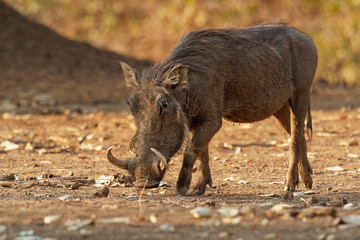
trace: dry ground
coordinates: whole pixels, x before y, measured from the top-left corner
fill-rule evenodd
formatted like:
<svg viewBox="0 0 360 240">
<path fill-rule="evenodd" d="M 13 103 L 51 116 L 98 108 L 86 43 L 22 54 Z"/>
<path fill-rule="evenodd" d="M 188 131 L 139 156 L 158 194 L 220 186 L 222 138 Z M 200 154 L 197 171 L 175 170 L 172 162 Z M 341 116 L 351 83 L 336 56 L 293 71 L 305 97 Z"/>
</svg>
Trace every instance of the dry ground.
<svg viewBox="0 0 360 240">
<path fill-rule="evenodd" d="M 288 137 L 273 118 L 254 124 L 233 124 L 227 121 L 211 143 L 210 150 L 213 188 L 208 187 L 204 196 L 175 196 L 175 185 L 181 163 L 181 152 L 173 157 L 162 187 L 154 190 L 145 190 L 140 198 L 141 191 L 132 186 L 126 172 L 116 168 L 106 161 L 105 148 L 115 144 L 114 154 L 123 158 L 132 156 L 128 149 L 128 142 L 134 131 L 131 116 L 125 113 L 98 112 L 82 114 L 68 110 L 61 114 L 36 114 L 20 115 L 4 113 L 0 121 L 0 143 L 2 143 L 0 158 L 0 176 L 2 180 L 0 190 L 0 225 L 7 227 L 0 236 L 11 239 L 25 230 L 34 230 L 32 234 L 43 238 L 68 239 L 162 239 L 170 237 L 174 239 L 192 238 L 259 239 L 358 239 L 360 235 L 359 226 L 346 224 L 346 217 L 350 215 L 360 216 L 360 189 L 359 185 L 360 169 L 360 148 L 358 143 L 360 136 L 360 109 L 348 107 L 341 110 L 313 110 L 314 136 L 312 142 L 308 142 L 309 158 L 314 171 L 314 185 L 312 194 L 287 199 L 282 191 L 282 185 L 288 165 Z M 108 197 L 100 198 L 93 195 L 100 189 L 93 181 L 101 175 L 118 177 L 112 181 Z M 196 219 L 189 211 L 200 206 L 208 207 L 213 212 L 206 218 Z M 240 211 L 228 217 L 215 212 L 226 207 L 231 207 Z M 60 219 L 49 224 L 44 224 L 44 216 L 60 215 Z M 120 223 L 103 223 L 104 219 L 120 218 Z M 5 149 L 8 142 L 15 143 L 16 150 Z M 282 203 L 288 204 L 277 212 L 275 206 Z M 341 167 L 341 171 L 326 170 L 334 166 Z M 84 221 L 85 226 L 77 225 L 72 220 Z M 307 191 L 301 183 L 297 191 Z M 69 199 L 61 200 L 57 198 L 66 195 Z M 319 203 L 310 203 L 309 198 L 315 199 Z M 72 230 L 67 224 L 79 229 Z"/>
<path fill-rule="evenodd" d="M 175 196 L 175 185 L 181 163 L 181 154 L 174 156 L 164 179 L 164 185 L 154 190 L 140 191 L 132 187 L 126 172 L 112 166 L 105 160 L 105 148 L 115 144 L 114 154 L 123 157 L 131 157 L 127 144 L 134 131 L 132 122 L 122 105 L 127 90 L 121 80 L 122 74 L 116 60 L 124 60 L 140 69 L 150 62 L 137 60 L 96 49 L 88 45 L 69 41 L 47 28 L 25 18 L 0 1 L 0 123 L 0 239 L 216 239 L 359 239 L 360 193 L 359 181 L 360 173 L 360 149 L 359 145 L 360 135 L 360 88 L 347 89 L 318 84 L 314 87 L 312 97 L 314 134 L 313 141 L 308 144 L 309 156 L 314 172 L 313 194 L 303 193 L 305 187 L 300 184 L 298 196 L 290 200 L 281 190 L 288 163 L 288 138 L 273 118 L 254 124 L 233 124 L 226 122 L 213 140 L 210 147 L 213 188 L 208 187 L 204 196 Z M 100 198 L 93 195 L 103 187 L 97 187 L 95 181 L 100 175 L 114 176 L 107 197 Z M 196 219 L 190 211 L 198 207 L 205 207 L 207 217 Z M 329 167 L 337 167 L 338 171 L 328 170 Z M 193 183 L 198 175 L 195 171 Z"/>
</svg>

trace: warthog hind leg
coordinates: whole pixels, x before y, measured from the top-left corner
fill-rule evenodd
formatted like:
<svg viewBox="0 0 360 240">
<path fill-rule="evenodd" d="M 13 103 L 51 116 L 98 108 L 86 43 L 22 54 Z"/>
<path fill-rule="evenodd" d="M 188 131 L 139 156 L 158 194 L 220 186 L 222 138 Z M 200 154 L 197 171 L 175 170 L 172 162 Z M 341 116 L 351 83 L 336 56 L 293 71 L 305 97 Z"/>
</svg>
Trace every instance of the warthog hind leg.
<svg viewBox="0 0 360 240">
<path fill-rule="evenodd" d="M 298 186 L 299 180 L 299 174 L 300 172 L 301 179 L 304 183 L 307 188 L 312 188 L 312 176 L 311 178 L 312 170 L 310 164 L 307 157 L 307 149 L 304 131 L 304 124 L 306 115 L 308 111 L 308 107 L 310 103 L 309 93 L 303 93 L 293 97 L 290 102 L 291 109 L 290 120 L 291 130 L 291 134 L 290 153 L 289 166 L 285 182 L 284 191 L 295 191 L 295 186 Z"/>
</svg>

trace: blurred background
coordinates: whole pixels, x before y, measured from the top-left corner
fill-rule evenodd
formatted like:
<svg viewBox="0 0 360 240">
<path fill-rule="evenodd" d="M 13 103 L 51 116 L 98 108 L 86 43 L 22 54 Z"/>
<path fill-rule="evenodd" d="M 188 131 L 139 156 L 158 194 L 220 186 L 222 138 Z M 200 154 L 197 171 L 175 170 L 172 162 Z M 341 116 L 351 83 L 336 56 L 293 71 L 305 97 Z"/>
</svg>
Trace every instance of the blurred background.
<svg viewBox="0 0 360 240">
<path fill-rule="evenodd" d="M 84 51 L 74 50 L 69 52 L 70 59 L 78 56 L 79 59 L 70 65 L 53 71 L 58 75 L 63 75 L 63 79 L 55 81 L 50 84 L 42 84 L 45 91 L 54 86 L 54 82 L 58 83 L 72 77 L 76 78 L 77 85 L 70 84 L 64 91 L 72 89 L 88 79 L 95 78 L 91 82 L 97 83 L 97 79 L 114 79 L 121 75 L 121 70 L 114 66 L 107 70 L 109 64 L 105 62 L 101 63 L 101 59 L 115 59 L 126 60 L 136 67 L 141 68 L 147 66 L 152 62 L 162 61 L 169 53 L 176 42 L 185 34 L 194 29 L 234 27 L 240 28 L 263 23 L 274 22 L 285 22 L 311 36 L 317 45 L 319 54 L 319 63 L 315 81 L 340 86 L 352 87 L 360 84 L 360 0 L 295 0 L 175 0 L 171 1 L 153 0 L 91 0 L 3 0 L 6 6 L 14 9 L 31 21 L 39 23 L 46 26 L 60 35 L 75 42 L 85 43 L 81 46 L 77 45 L 76 50 L 87 46 Z M 56 40 L 46 38 L 51 33 L 41 35 L 41 30 L 32 30 L 33 22 L 23 29 L 20 22 L 17 26 L 23 33 L 29 31 L 29 34 L 23 34 L 21 41 L 29 41 L 29 36 L 33 38 L 32 52 L 24 58 L 31 58 L 48 45 L 48 52 L 43 54 L 54 61 L 55 56 L 53 51 L 65 54 L 70 44 L 55 44 Z M 122 84 L 112 80 L 98 82 L 97 86 L 107 90 L 111 85 L 115 91 L 111 94 L 109 101 L 113 101 L 124 96 L 114 93 L 123 90 Z M 92 47 L 117 55 L 107 55 L 95 54 L 93 60 L 99 62 L 102 67 L 88 63 L 87 71 L 97 71 L 83 75 L 79 75 L 85 62 L 92 59 L 90 52 Z M 74 101 L 91 102 L 99 96 L 98 102 L 102 96 L 101 91 L 99 87 L 97 92 L 88 91 L 80 100 L 74 97 Z M 10 82 L 14 82 L 14 75 L 19 68 L 26 68 L 33 60 L 26 65 L 20 65 L 10 74 L 6 72 L 7 87 L 11 86 Z M 17 84 L 26 84 L 24 79 L 33 74 L 30 68 L 26 74 L 17 78 Z M 50 79 L 54 78 L 53 74 L 48 76 L 49 69 L 43 69 L 43 77 Z M 8 29 L 12 27 L 11 22 L 2 26 L 0 18 L 0 27 Z M 57 97 L 54 90 L 55 102 L 61 102 L 66 100 Z M 56 66 L 62 66 L 66 60 L 65 56 Z M 110 71 L 117 73 L 113 76 L 105 75 Z M 39 67 L 48 64 L 49 60 L 45 60 Z M 15 38 L 20 34 L 10 35 L 10 39 Z M 8 68 L 12 67 L 13 63 L 8 63 Z M 31 36 L 30 32 L 39 31 Z M 72 67 L 74 70 L 65 70 Z M 36 73 L 33 78 L 37 78 Z"/>
<path fill-rule="evenodd" d="M 289 0 L 182 0 L 169 1 L 155 0 L 144 1 L 140 0 L 91 0 L 7 0 L 5 1 L 30 18 L 46 25 L 68 38 L 89 43 L 97 47 L 139 58 L 146 58 L 156 61 L 160 61 L 166 57 L 172 47 L 182 35 L 194 29 L 207 28 L 242 27 L 269 22 L 286 22 L 310 35 L 317 44 L 319 53 L 319 66 L 317 78 L 332 83 L 342 83 L 351 85 L 360 83 L 360 0 L 301 0 L 297 1 Z"/>
</svg>

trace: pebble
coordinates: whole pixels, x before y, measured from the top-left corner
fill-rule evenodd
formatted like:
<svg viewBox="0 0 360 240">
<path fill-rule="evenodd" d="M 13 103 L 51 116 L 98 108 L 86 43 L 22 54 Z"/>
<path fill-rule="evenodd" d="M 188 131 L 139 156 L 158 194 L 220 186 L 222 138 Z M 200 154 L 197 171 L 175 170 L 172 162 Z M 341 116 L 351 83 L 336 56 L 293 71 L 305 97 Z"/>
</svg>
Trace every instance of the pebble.
<svg viewBox="0 0 360 240">
<path fill-rule="evenodd" d="M 165 224 L 160 225 L 158 229 L 161 231 L 166 232 L 173 232 L 175 231 L 175 227 L 171 225 L 169 225 L 165 223 Z"/>
<path fill-rule="evenodd" d="M 74 190 L 75 190 L 79 189 L 81 185 L 78 183 L 74 183 L 70 185 L 69 189 Z"/>
<path fill-rule="evenodd" d="M 80 229 L 86 226 L 94 223 L 95 222 L 91 219 L 87 219 L 89 220 L 83 220 L 85 221 L 78 222 L 74 224 L 66 222 L 65 225 L 69 225 L 67 229 L 68 231 L 72 231 Z"/>
<path fill-rule="evenodd" d="M 307 198 L 306 205 L 309 206 L 319 203 L 319 200 L 316 198 L 312 196 L 312 198 L 311 196 L 308 200 Z"/>
<path fill-rule="evenodd" d="M 278 205 L 274 205 L 271 209 L 271 211 L 275 212 L 279 212 L 284 210 L 285 209 L 289 209 L 294 207 L 293 205 L 285 204 L 276 204 Z"/>
<path fill-rule="evenodd" d="M 194 218 L 206 218 L 211 216 L 212 210 L 210 208 L 206 207 L 198 207 L 194 209 L 189 212 L 193 215 Z"/>
<path fill-rule="evenodd" d="M 294 192 L 293 195 L 295 197 L 303 197 L 305 195 L 304 191 L 299 191 L 301 192 Z"/>
<path fill-rule="evenodd" d="M 51 215 L 53 216 L 48 216 L 44 217 L 44 222 L 45 224 L 49 224 L 57 221 L 61 218 L 61 215 Z"/>
<path fill-rule="evenodd" d="M 331 206 L 336 207 L 343 207 L 346 203 L 347 205 L 347 200 L 345 199 L 336 199 L 330 202 L 330 204 Z"/>
<path fill-rule="evenodd" d="M 355 138 L 351 138 L 348 143 L 348 146 L 352 146 L 350 147 L 354 146 L 358 146 L 359 144 L 358 140 Z"/>
<path fill-rule="evenodd" d="M 344 205 L 343 208 L 347 210 L 351 210 L 354 206 L 354 204 L 352 203 L 348 203 Z"/>
<path fill-rule="evenodd" d="M 43 238 L 39 236 L 18 236 L 20 237 L 16 237 L 12 240 L 43 240 Z"/>
<path fill-rule="evenodd" d="M 65 195 L 57 198 L 62 201 L 67 200 L 71 197 L 69 195 Z"/>
<path fill-rule="evenodd" d="M 101 197 L 99 198 L 106 197 L 107 197 L 109 193 L 109 188 L 107 187 L 105 187 L 97 191 L 94 195 L 96 197 Z"/>
<path fill-rule="evenodd" d="M 14 150 L 19 149 L 20 146 L 19 145 L 14 143 L 10 141 L 5 141 L 1 143 L 0 146 L 3 147 L 5 151 L 10 151 Z"/>
<path fill-rule="evenodd" d="M 105 224 L 118 223 L 122 223 L 129 224 L 130 222 L 130 218 L 128 217 L 115 217 L 117 218 L 104 219 L 100 219 L 95 222 Z"/>
<path fill-rule="evenodd" d="M 227 207 L 225 208 L 221 208 L 217 210 L 217 213 L 222 216 L 227 217 L 234 217 L 239 214 L 240 211 L 239 208 L 235 208 Z"/>
<path fill-rule="evenodd" d="M 348 216 L 343 216 L 342 219 L 345 223 L 352 224 L 359 226 L 360 226 L 360 215 L 346 215 Z"/>
</svg>

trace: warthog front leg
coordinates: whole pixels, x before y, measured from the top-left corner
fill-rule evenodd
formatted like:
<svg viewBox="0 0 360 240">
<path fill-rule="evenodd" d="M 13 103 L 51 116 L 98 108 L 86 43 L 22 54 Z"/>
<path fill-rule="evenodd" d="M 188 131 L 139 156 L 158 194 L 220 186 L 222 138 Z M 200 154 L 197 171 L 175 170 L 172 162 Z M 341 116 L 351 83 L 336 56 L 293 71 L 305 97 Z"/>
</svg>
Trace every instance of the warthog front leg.
<svg viewBox="0 0 360 240">
<path fill-rule="evenodd" d="M 220 116 L 220 118 L 210 121 L 206 121 L 201 124 L 195 131 L 189 147 L 185 152 L 182 167 L 180 171 L 179 176 L 177 183 L 177 193 L 181 195 L 186 195 L 190 185 L 192 176 L 192 170 L 196 159 L 198 158 L 199 154 L 205 151 L 211 139 L 220 128 L 222 124 L 222 120 Z M 206 151 L 207 157 L 206 163 L 202 166 L 200 166 L 201 175 L 198 183 L 195 188 L 196 190 L 197 186 L 200 191 L 198 191 L 199 195 L 204 193 L 206 184 L 211 183 L 211 178 L 210 171 L 208 163 L 208 151 Z M 201 193 L 202 189 L 204 191 Z M 203 180 L 200 179 L 203 177 Z"/>
<path fill-rule="evenodd" d="M 312 170 L 310 164 L 307 157 L 307 149 L 304 131 L 304 123 L 308 108 L 309 104 L 309 93 L 297 95 L 292 98 L 290 103 L 291 107 L 291 134 L 290 153 L 289 166 L 285 182 L 284 191 L 295 191 L 295 187 L 298 186 L 299 180 L 299 169 L 302 180 L 307 188 L 312 188 L 312 176 L 311 178 Z"/>
<path fill-rule="evenodd" d="M 199 177 L 196 185 L 193 190 L 192 195 L 203 195 L 205 192 L 206 185 L 208 185 L 212 188 L 212 184 L 211 173 L 209 165 L 209 158 L 208 147 L 206 147 L 204 151 L 200 154 L 200 160 L 199 173 Z"/>
</svg>

